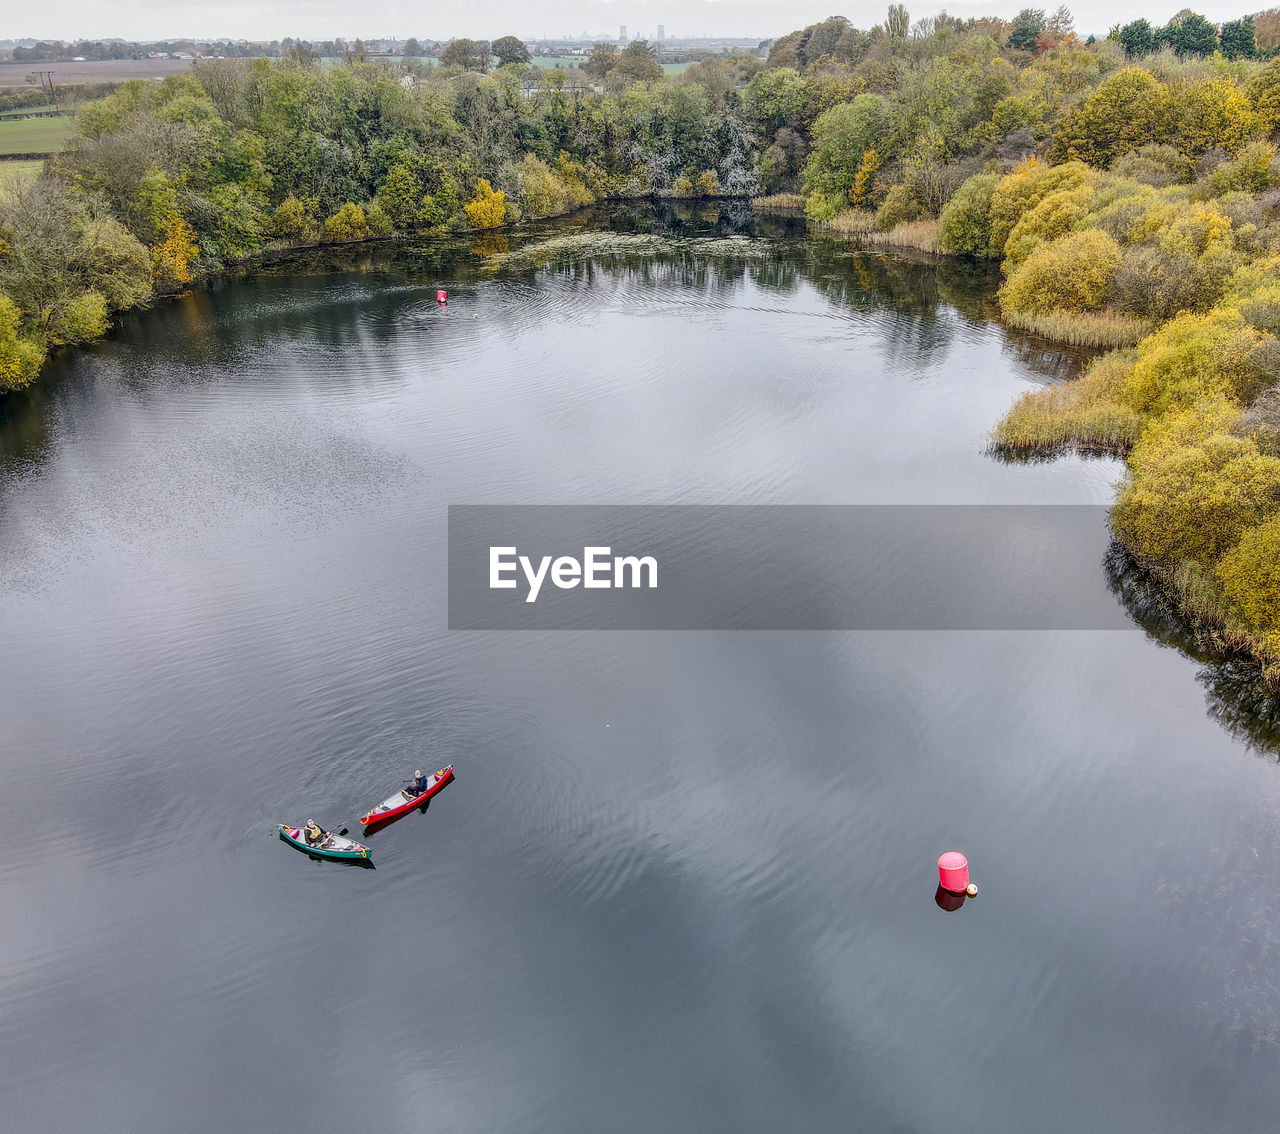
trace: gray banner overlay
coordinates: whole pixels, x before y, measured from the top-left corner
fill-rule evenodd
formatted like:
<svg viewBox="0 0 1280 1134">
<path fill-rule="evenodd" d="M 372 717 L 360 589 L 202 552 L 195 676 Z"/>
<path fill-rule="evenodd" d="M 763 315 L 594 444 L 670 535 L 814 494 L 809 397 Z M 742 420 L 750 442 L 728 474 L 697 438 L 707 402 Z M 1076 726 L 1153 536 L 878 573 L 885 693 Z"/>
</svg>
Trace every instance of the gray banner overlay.
<svg viewBox="0 0 1280 1134">
<path fill-rule="evenodd" d="M 1135 627 L 1104 581 L 1101 564 L 1110 539 L 1103 506 L 484 506 L 456 505 L 449 507 L 449 629 L 752 630 L 1115 630 Z M 589 567 L 594 587 L 582 585 Z"/>
</svg>

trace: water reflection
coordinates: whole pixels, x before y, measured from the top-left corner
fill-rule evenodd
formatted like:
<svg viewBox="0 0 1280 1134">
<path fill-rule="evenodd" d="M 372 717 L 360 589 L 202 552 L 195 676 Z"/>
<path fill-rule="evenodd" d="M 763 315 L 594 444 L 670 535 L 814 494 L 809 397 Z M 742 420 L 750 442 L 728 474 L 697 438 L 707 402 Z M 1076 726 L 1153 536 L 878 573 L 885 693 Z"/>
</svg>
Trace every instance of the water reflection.
<svg viewBox="0 0 1280 1134">
<path fill-rule="evenodd" d="M 1260 665 L 1240 655 L 1215 635 L 1198 630 L 1194 623 L 1175 606 L 1159 584 L 1120 543 L 1111 544 L 1103 564 L 1107 584 L 1133 618 L 1154 641 L 1179 650 L 1201 663 L 1195 678 L 1205 689 L 1207 714 L 1252 751 L 1280 761 L 1280 696 L 1264 679 Z"/>
</svg>

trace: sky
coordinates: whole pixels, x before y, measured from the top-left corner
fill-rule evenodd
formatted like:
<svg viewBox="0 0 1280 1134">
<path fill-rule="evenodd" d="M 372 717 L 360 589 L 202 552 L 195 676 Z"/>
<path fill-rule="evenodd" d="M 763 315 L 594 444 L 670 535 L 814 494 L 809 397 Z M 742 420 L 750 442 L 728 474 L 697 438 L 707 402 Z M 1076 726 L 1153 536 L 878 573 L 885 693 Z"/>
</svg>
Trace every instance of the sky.
<svg viewBox="0 0 1280 1134">
<path fill-rule="evenodd" d="M 530 39 L 565 35 L 617 36 L 619 25 L 626 24 L 630 38 L 655 37 L 658 24 L 664 24 L 667 36 L 728 35 L 765 39 L 841 13 L 862 28 L 882 21 L 888 0 L 850 3 L 837 0 L 476 0 L 455 4 L 430 4 L 401 0 L 219 0 L 45 0 L 35 4 L 12 5 L 0 21 L 0 37 L 73 40 L 115 37 L 143 41 L 185 37 L 269 40 L 291 35 L 303 39 L 407 37 L 442 39 L 458 36 L 492 39 L 508 33 Z M 1160 25 L 1184 5 L 1175 0 L 1158 4 L 1129 0 L 1083 0 L 1071 6 L 1079 32 L 1104 34 L 1110 25 L 1143 16 Z M 1007 3 L 916 3 L 907 2 L 913 20 L 945 10 L 956 16 L 1000 15 L 1009 18 L 1024 4 L 1055 8 L 1054 0 L 1011 0 Z M 1264 7 L 1255 0 L 1191 4 L 1215 23 Z"/>
</svg>

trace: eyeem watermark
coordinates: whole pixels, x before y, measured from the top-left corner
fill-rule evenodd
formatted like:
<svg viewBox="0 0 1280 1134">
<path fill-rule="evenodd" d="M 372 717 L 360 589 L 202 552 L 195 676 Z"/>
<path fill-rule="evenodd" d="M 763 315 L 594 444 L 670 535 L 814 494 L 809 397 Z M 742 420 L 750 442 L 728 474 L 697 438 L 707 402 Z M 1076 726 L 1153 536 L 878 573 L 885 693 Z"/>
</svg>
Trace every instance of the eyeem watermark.
<svg viewBox="0 0 1280 1134">
<path fill-rule="evenodd" d="M 1104 578 L 1103 561 L 1111 541 L 1105 506 L 864 506 L 704 505 L 552 506 L 452 505 L 448 521 L 448 626 L 459 630 L 1114 630 L 1134 626 Z"/>
<path fill-rule="evenodd" d="M 489 589 L 514 589 L 518 587 L 517 570 L 522 573 L 527 584 L 526 603 L 535 603 L 548 576 L 555 587 L 566 590 L 581 586 L 585 589 L 638 588 L 656 589 L 658 585 L 658 563 L 653 556 L 612 556 L 612 548 L 608 546 L 584 546 L 581 560 L 568 555 L 539 557 L 536 567 L 532 557 L 519 554 L 516 546 L 489 546 Z"/>
</svg>

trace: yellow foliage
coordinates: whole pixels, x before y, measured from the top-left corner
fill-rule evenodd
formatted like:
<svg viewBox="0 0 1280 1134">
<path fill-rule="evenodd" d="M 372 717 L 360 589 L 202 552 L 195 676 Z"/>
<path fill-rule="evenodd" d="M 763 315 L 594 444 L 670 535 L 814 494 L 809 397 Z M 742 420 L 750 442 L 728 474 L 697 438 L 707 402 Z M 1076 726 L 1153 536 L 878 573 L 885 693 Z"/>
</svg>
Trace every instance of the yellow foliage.
<svg viewBox="0 0 1280 1134">
<path fill-rule="evenodd" d="M 1247 529 L 1235 547 L 1228 551 L 1219 564 L 1216 573 L 1228 603 L 1253 629 L 1265 631 L 1280 631 L 1280 517 L 1273 517 L 1263 523 Z"/>
<path fill-rule="evenodd" d="M 1163 413 L 1193 405 L 1207 398 L 1229 398 L 1235 402 L 1249 383 L 1248 356 L 1264 336 L 1246 324 L 1239 310 L 1218 308 L 1204 315 L 1184 313 L 1171 320 L 1141 344 L 1138 358 L 1126 388 L 1126 401 L 1142 413 Z"/>
<path fill-rule="evenodd" d="M 480 229 L 498 227 L 505 223 L 506 211 L 506 197 L 504 192 L 494 190 L 488 180 L 480 179 L 477 183 L 475 197 L 463 207 L 473 227 Z"/>
<path fill-rule="evenodd" d="M 1003 255 L 1006 242 L 1019 220 L 1049 195 L 1060 190 L 1076 188 L 1083 184 L 1089 171 L 1081 162 L 1070 162 L 1057 166 L 1047 166 L 1032 157 L 1000 180 L 992 192 L 989 209 L 990 245 L 997 255 Z"/>
<path fill-rule="evenodd" d="M 1198 257 L 1211 250 L 1230 251 L 1232 244 L 1232 220 L 1220 211 L 1214 202 L 1196 203 L 1175 212 L 1159 238 L 1159 243 L 1166 251 Z"/>
<path fill-rule="evenodd" d="M 331 242 L 348 242 L 370 238 L 374 234 L 364 210 L 361 206 L 348 202 L 324 222 L 323 231 L 325 239 Z"/>
<path fill-rule="evenodd" d="M 1086 183 L 1075 188 L 1060 190 L 1048 195 L 1020 218 L 1009 235 L 1005 245 L 1005 266 L 1006 272 L 1021 263 L 1040 245 L 1069 233 L 1088 213 L 1095 195 L 1092 187 Z"/>
<path fill-rule="evenodd" d="M 1036 248 L 1022 265 L 1015 270 L 1000 292 L 1001 305 L 1011 312 L 1045 313 L 1056 310 L 1073 311 L 1097 309 L 1102 306 L 1124 259 L 1119 246 L 1108 234 L 1094 228 L 1065 236 Z"/>
<path fill-rule="evenodd" d="M 152 271 L 158 290 L 171 290 L 189 283 L 192 277 L 191 266 L 200 255 L 195 240 L 195 232 L 181 216 L 175 213 L 168 213 L 160 222 L 161 240 L 151 248 Z"/>
<path fill-rule="evenodd" d="M 41 344 L 22 337 L 19 332 L 20 315 L 17 306 L 7 296 L 0 294 L 0 391 L 21 389 L 30 384 L 37 375 L 45 357 L 45 349 Z"/>
<path fill-rule="evenodd" d="M 1260 453 L 1254 440 L 1218 432 L 1197 443 L 1182 444 L 1176 432 L 1145 438 L 1133 455 L 1131 474 L 1115 506 L 1112 520 L 1117 532 L 1138 557 L 1145 562 L 1172 565 L 1185 559 L 1211 563 L 1238 540 L 1245 529 L 1260 522 L 1276 510 L 1280 481 L 1280 460 Z"/>
</svg>

